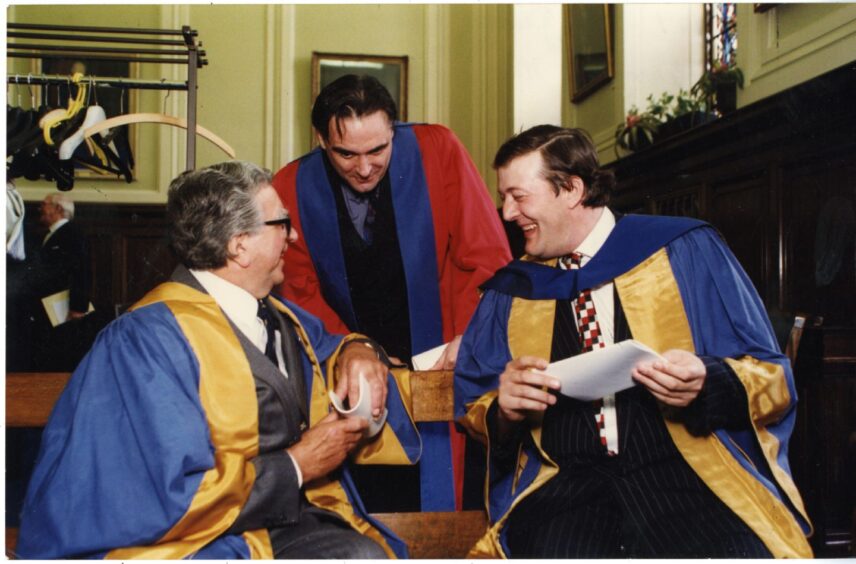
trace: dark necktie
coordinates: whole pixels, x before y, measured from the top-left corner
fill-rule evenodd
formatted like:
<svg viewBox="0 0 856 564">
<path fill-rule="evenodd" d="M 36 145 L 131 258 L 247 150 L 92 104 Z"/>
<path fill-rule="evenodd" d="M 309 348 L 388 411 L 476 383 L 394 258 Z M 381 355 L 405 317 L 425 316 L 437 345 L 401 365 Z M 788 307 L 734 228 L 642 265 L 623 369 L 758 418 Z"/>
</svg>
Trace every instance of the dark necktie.
<svg viewBox="0 0 856 564">
<path fill-rule="evenodd" d="M 258 308 L 257 315 L 262 321 L 265 327 L 267 335 L 267 339 L 265 347 L 265 355 L 272 361 L 275 366 L 279 366 L 275 350 L 275 318 L 265 300 L 258 300 Z"/>
<path fill-rule="evenodd" d="M 363 237 L 367 244 L 371 245 L 373 241 L 374 227 L 376 216 L 376 206 L 378 197 L 379 187 L 377 187 L 370 193 L 364 196 L 364 200 L 367 205 L 366 214 L 364 222 Z"/>
</svg>

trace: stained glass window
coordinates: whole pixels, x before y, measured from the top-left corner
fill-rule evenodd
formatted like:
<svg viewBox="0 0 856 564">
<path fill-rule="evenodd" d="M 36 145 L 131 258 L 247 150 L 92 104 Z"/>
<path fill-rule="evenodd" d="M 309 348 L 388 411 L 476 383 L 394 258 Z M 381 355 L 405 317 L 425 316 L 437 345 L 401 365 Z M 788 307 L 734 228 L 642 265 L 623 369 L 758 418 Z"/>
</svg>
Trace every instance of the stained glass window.
<svg viewBox="0 0 856 564">
<path fill-rule="evenodd" d="M 729 68 L 736 64 L 735 57 L 738 44 L 737 32 L 736 3 L 712 3 L 704 5 L 705 13 L 705 40 L 706 52 L 705 69 L 710 70 L 715 63 L 720 63 Z"/>
</svg>

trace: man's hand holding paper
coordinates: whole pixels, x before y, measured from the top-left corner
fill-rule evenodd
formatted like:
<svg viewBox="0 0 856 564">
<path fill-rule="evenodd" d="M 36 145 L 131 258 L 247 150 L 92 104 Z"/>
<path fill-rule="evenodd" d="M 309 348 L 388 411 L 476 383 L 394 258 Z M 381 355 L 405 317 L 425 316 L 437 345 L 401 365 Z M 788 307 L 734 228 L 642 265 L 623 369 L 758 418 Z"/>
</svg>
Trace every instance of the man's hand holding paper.
<svg viewBox="0 0 856 564">
<path fill-rule="evenodd" d="M 527 412 L 541 412 L 557 401 L 550 390 L 558 391 L 567 396 L 584 401 L 596 400 L 629 388 L 638 383 L 644 386 L 659 400 L 668 405 L 685 406 L 692 402 L 701 390 L 706 374 L 703 362 L 692 352 L 674 349 L 660 355 L 645 345 L 634 340 L 629 340 L 549 364 L 546 360 L 534 357 L 522 357 L 509 362 L 500 377 L 498 400 L 500 414 L 505 422 L 517 422 L 525 418 Z"/>
<path fill-rule="evenodd" d="M 548 367 L 547 361 L 536 357 L 524 356 L 506 363 L 505 371 L 500 375 L 500 380 L 498 392 L 498 402 L 501 419 L 507 422 L 518 422 L 524 419 L 528 411 L 544 411 L 550 405 L 555 404 L 557 398 L 547 389 L 559 391 L 561 384 L 557 378 L 541 372 Z"/>
<path fill-rule="evenodd" d="M 634 340 L 627 340 L 553 363 L 546 367 L 545 372 L 561 380 L 561 394 L 584 401 L 596 400 L 634 386 L 632 374 L 638 363 L 662 361 L 664 358 L 648 347 Z"/>
<path fill-rule="evenodd" d="M 659 400 L 665 404 L 680 407 L 684 407 L 694 400 L 702 389 L 706 375 L 705 365 L 699 357 L 688 351 L 673 349 L 663 353 L 662 360 L 641 363 L 632 371 L 633 378 L 640 384 L 644 386 Z"/>
</svg>

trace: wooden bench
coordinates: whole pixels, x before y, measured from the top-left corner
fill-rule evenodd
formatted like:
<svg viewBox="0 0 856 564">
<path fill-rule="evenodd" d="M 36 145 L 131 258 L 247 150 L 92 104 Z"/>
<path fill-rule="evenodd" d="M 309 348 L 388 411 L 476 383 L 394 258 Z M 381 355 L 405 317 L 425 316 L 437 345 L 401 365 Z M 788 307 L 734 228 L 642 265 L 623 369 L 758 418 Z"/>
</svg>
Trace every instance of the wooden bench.
<svg viewBox="0 0 856 564">
<path fill-rule="evenodd" d="M 407 543 L 411 558 L 427 559 L 464 558 L 471 547 L 485 532 L 487 525 L 486 516 L 483 511 L 450 512 L 381 513 L 372 515 L 385 524 Z M 67 383 L 70 373 L 8 373 L 6 377 L 6 424 L 8 428 L 43 427 L 46 423 L 53 406 Z M 413 400 L 413 415 L 416 422 L 453 421 L 453 384 L 451 372 L 412 372 L 411 377 L 411 389 Z M 13 558 L 17 537 L 17 528 L 6 528 L 6 556 Z"/>
</svg>

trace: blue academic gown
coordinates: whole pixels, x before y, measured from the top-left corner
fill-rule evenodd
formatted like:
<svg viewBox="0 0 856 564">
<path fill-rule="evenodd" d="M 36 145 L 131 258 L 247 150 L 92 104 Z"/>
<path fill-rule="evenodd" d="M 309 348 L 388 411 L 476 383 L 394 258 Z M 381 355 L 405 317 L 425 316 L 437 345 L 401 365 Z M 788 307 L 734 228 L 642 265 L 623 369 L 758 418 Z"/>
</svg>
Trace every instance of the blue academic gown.
<svg viewBox="0 0 856 564">
<path fill-rule="evenodd" d="M 791 478 L 787 455 L 788 440 L 794 424 L 796 396 L 790 364 L 779 349 L 763 305 L 745 272 L 713 227 L 692 219 L 626 215 L 620 220 L 599 252 L 581 270 L 565 271 L 549 265 L 516 260 L 485 284 L 485 293 L 462 342 L 455 373 L 455 412 L 473 432 L 487 440 L 486 413 L 496 396 L 499 377 L 508 361 L 526 354 L 549 359 L 556 299 L 567 299 L 581 291 L 611 280 L 615 283 L 633 337 L 660 352 L 674 347 L 724 359 L 738 376 L 747 394 L 753 428 L 739 431 L 718 430 L 706 437 L 692 437 L 682 424 L 666 420 L 666 426 L 680 453 L 704 482 L 755 531 L 774 556 L 811 557 L 811 551 L 805 537 L 811 530 L 801 499 Z M 540 426 L 531 424 L 532 444 L 524 442 L 516 472 L 503 475 L 494 467 L 488 467 L 490 529 L 471 554 L 496 557 L 507 554 L 504 524 L 514 501 L 539 487 L 559 471 L 540 448 Z"/>
<path fill-rule="evenodd" d="M 249 497 L 256 475 L 252 460 L 266 450 L 259 433 L 260 413 L 254 377 L 237 335 L 211 296 L 180 283 L 170 282 L 159 287 L 105 329 L 73 375 L 50 416 L 25 501 L 17 549 L 20 557 L 41 559 L 66 557 L 85 558 L 273 558 L 267 529 L 231 534 L 227 532 Z M 327 389 L 330 382 L 321 361 L 335 359 L 344 337 L 327 333 L 319 320 L 293 305 L 274 301 L 279 313 L 293 322 L 300 340 L 310 427 L 329 412 Z M 340 477 L 304 489 L 309 502 L 335 512 L 359 531 L 379 542 L 391 555 L 406 556 L 406 547 L 387 530 L 365 516 L 346 467 Z M 414 463 L 419 457 L 419 438 L 405 410 L 397 386 L 390 375 L 388 424 L 371 448 L 387 447 L 387 454 L 401 463 Z"/>
</svg>

